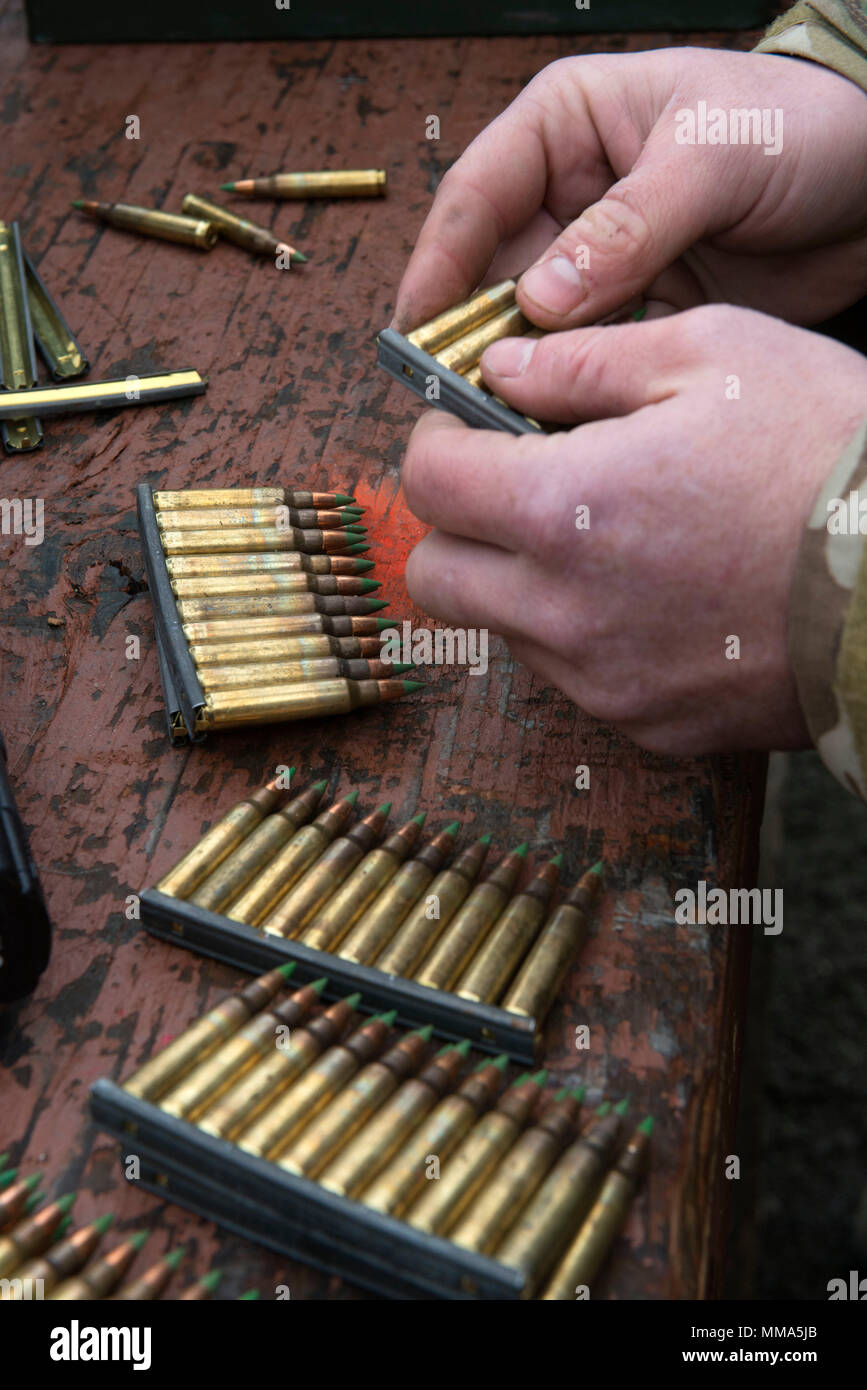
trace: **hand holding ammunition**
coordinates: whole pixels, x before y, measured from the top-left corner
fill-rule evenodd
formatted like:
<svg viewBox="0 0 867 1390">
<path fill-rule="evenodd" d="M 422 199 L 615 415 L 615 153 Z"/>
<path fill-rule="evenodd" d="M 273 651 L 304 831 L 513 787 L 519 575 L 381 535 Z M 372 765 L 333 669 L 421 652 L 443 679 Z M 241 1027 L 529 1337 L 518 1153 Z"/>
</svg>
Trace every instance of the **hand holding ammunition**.
<svg viewBox="0 0 867 1390">
<path fill-rule="evenodd" d="M 393 326 L 403 333 L 467 296 L 486 275 L 491 280 L 525 271 L 518 283 L 518 304 L 531 320 L 550 331 L 594 322 L 642 292 L 654 293 L 654 281 L 666 271 L 665 291 L 681 309 L 719 297 L 803 322 L 817 322 L 856 300 L 867 288 L 867 267 L 860 244 L 867 229 L 867 119 L 863 94 L 855 83 L 815 63 L 783 61 L 777 56 L 684 48 L 572 58 L 549 65 L 473 143 L 443 178 L 401 283 Z M 684 142 L 682 110 L 694 115 L 712 92 L 714 104 L 726 109 L 775 108 L 779 117 L 771 144 Z"/>
<path fill-rule="evenodd" d="M 818 491 L 851 441 L 867 400 L 867 360 L 844 346 L 747 310 L 713 306 L 643 322 L 549 334 L 532 342 L 507 338 L 488 349 L 482 364 L 487 381 L 514 409 L 569 422 L 569 432 L 516 437 L 465 428 L 437 411 L 424 416 L 412 433 L 402 480 L 409 507 L 432 530 L 410 555 L 405 575 L 416 605 L 451 626 L 488 628 L 505 636 L 515 657 L 593 716 L 615 725 L 644 748 L 682 756 L 721 750 L 804 747 L 810 741 L 793 673 L 788 624 L 797 556 Z M 740 400 L 726 399 L 726 374 L 745 385 Z M 731 634 L 737 634 L 739 659 L 731 659 Z"/>
</svg>

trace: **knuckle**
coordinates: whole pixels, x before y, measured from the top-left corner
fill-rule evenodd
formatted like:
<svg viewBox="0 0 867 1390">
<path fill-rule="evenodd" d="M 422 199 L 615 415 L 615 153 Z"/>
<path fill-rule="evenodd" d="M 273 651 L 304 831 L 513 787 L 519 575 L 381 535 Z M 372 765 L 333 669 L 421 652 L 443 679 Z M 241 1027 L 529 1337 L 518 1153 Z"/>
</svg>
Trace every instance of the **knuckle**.
<svg viewBox="0 0 867 1390">
<path fill-rule="evenodd" d="M 582 217 L 582 233 L 587 232 L 600 251 L 622 258 L 640 260 L 648 256 L 652 248 L 653 236 L 651 228 L 644 213 L 627 187 L 622 184 L 612 190 L 601 200 L 586 210 Z"/>
</svg>

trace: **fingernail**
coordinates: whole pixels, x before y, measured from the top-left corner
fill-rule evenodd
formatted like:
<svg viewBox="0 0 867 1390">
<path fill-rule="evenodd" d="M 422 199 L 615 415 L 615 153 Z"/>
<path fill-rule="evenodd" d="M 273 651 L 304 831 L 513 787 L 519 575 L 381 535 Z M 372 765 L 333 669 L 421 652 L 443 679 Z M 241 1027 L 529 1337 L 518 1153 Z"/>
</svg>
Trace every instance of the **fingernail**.
<svg viewBox="0 0 867 1390">
<path fill-rule="evenodd" d="M 537 340 L 533 339 L 512 338 L 498 341 L 489 346 L 484 353 L 482 359 L 485 368 L 502 377 L 517 377 L 524 372 L 533 355 Z"/>
<path fill-rule="evenodd" d="M 555 314 L 563 315 L 575 308 L 585 296 L 585 286 L 580 273 L 573 261 L 566 256 L 558 254 L 536 266 L 531 267 L 520 280 L 522 292 L 541 308 Z"/>
</svg>

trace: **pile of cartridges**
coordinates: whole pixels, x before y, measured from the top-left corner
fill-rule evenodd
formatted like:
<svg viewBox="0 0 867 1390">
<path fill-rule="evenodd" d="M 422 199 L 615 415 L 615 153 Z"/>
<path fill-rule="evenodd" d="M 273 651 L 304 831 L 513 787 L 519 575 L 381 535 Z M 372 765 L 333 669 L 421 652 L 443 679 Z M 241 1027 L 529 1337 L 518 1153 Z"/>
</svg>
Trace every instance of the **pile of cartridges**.
<svg viewBox="0 0 867 1390">
<path fill-rule="evenodd" d="M 480 362 L 484 350 L 495 341 L 510 336 L 540 337 L 543 331 L 530 324 L 515 303 L 516 281 L 509 279 L 476 293 L 469 300 L 448 310 L 405 336 L 389 328 L 378 335 L 378 361 L 388 372 L 430 404 L 439 405 L 473 425 L 522 433 L 542 430 L 539 423 L 514 411 L 498 398 L 490 394 L 482 378 Z"/>
<path fill-rule="evenodd" d="M 297 1251 L 294 1223 L 302 1223 L 307 1253 L 380 1290 L 396 1292 L 407 1282 L 434 1296 L 574 1298 L 588 1291 L 623 1224 L 646 1161 L 652 1122 L 644 1120 L 624 1145 L 622 1123 L 628 1103 L 601 1102 L 586 1121 L 581 1115 L 584 1089 L 545 1089 L 546 1072 L 509 1077 L 507 1056 L 472 1061 L 469 1040 L 435 1050 L 430 1029 L 394 1030 L 394 1011 L 361 1018 L 359 993 L 322 1007 L 323 979 L 282 994 L 295 967 L 288 965 L 263 975 L 217 1005 L 137 1070 L 122 1087 L 98 1081 L 91 1098 L 96 1119 L 114 1133 L 133 1122 L 144 1163 L 154 1165 L 148 1179 L 182 1202 L 199 1186 L 196 1208 L 215 1219 L 231 1212 L 234 1226 L 291 1256 Z M 164 1182 L 159 1177 L 159 1156 L 172 1160 Z M 243 1191 L 243 1209 L 230 1204 Z"/>
<path fill-rule="evenodd" d="M 0 1300 L 14 1301 L 29 1300 L 86 1301 L 109 1299 L 120 1301 L 142 1301 L 160 1298 L 185 1254 L 183 1249 L 174 1250 L 131 1279 L 124 1279 L 147 1239 L 147 1231 L 136 1232 L 104 1254 L 97 1253 L 102 1239 L 113 1220 L 111 1212 L 70 1232 L 74 1194 L 66 1194 L 40 1210 L 39 1173 L 20 1179 L 17 1169 L 7 1167 L 7 1155 L 0 1155 Z M 185 1301 L 208 1299 L 219 1285 L 221 1271 L 215 1269 L 187 1288 L 178 1298 Z"/>
<path fill-rule="evenodd" d="M 196 940 L 197 925 L 209 932 L 211 949 L 223 930 L 218 954 L 250 969 L 262 958 L 262 936 L 273 945 L 274 959 L 300 958 L 309 970 L 334 971 L 339 985 L 355 980 L 368 992 L 375 971 L 386 998 L 415 1020 L 452 1018 L 452 1036 L 463 1036 L 475 1018 L 479 1039 L 490 1035 L 491 1018 L 474 1010 L 492 1006 L 500 1017 L 500 1044 L 510 1052 L 509 1029 L 519 1017 L 524 1025 L 519 1038 L 531 1044 L 587 934 L 588 917 L 601 885 L 601 862 L 586 871 L 561 904 L 551 909 L 563 857 L 557 853 L 520 888 L 528 847 L 525 843 L 509 853 L 479 882 L 492 837 L 486 833 L 458 853 L 459 822 L 453 822 L 422 844 L 423 812 L 386 836 L 389 802 L 355 821 L 355 791 L 318 810 L 327 782 L 321 781 L 293 797 L 285 771 L 231 810 L 142 899 L 142 921 L 150 929 L 168 918 L 170 938 L 208 949 L 207 940 Z"/>
<path fill-rule="evenodd" d="M 172 737 L 199 738 L 212 729 L 331 715 L 401 697 L 421 687 L 421 682 L 397 678 L 412 666 L 379 661 L 382 631 L 395 623 L 377 615 L 388 603 L 373 596 L 380 583 L 367 575 L 374 562 L 363 557 L 368 548 L 361 510 L 348 495 L 275 488 L 249 488 L 154 492 L 143 484 L 137 491 L 140 533 L 153 603 L 160 663 Z"/>
<path fill-rule="evenodd" d="M 22 246 L 18 223 L 0 224 L 0 386 L 0 432 L 7 452 L 25 452 L 42 446 L 44 438 L 40 417 L 167 400 L 204 392 L 206 383 L 192 370 L 134 376 L 107 382 L 40 387 L 37 379 L 36 346 L 56 382 L 64 383 L 84 374 L 89 365 L 60 311 Z"/>
</svg>

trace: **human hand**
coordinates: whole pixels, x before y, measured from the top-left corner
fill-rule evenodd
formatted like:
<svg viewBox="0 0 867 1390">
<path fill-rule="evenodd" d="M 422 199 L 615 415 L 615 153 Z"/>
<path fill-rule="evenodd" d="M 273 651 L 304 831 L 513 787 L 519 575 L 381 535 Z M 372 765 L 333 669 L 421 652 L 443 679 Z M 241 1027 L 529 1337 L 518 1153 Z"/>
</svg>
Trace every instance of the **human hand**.
<svg viewBox="0 0 867 1390">
<path fill-rule="evenodd" d="M 551 330 L 595 322 L 640 293 L 677 309 L 721 301 L 746 305 L 808 325 L 828 317 L 867 293 L 867 96 L 853 82 L 817 64 L 781 56 L 679 48 L 624 55 L 591 55 L 557 61 L 542 70 L 508 108 L 480 134 L 443 178 L 400 285 L 393 326 L 403 333 L 467 297 L 478 284 L 521 273 L 516 301 L 534 323 Z M 782 112 L 782 149 L 769 156 L 761 144 L 678 144 L 678 110 L 696 110 L 700 101 L 727 111 L 762 107 Z"/>
<path fill-rule="evenodd" d="M 714 305 L 642 323 L 579 329 L 534 340 L 508 338 L 488 348 L 482 362 L 493 389 L 516 408 L 546 419 L 586 422 L 560 433 L 514 436 L 469 428 L 442 412 L 427 412 L 412 433 L 402 479 L 410 509 L 435 530 L 414 549 L 407 566 L 408 591 L 421 608 L 452 626 L 488 628 L 505 636 L 514 656 L 593 715 L 618 726 L 639 744 L 659 752 L 689 754 L 741 747 L 788 748 L 809 744 L 786 649 L 789 596 L 801 535 L 819 488 L 867 412 L 867 360 L 836 342 L 750 311 Z M 578 507 L 590 509 L 587 529 L 575 529 Z"/>
</svg>

